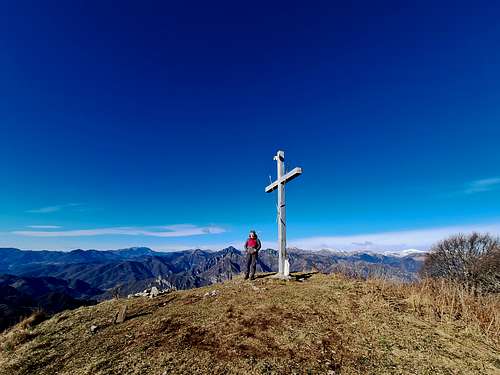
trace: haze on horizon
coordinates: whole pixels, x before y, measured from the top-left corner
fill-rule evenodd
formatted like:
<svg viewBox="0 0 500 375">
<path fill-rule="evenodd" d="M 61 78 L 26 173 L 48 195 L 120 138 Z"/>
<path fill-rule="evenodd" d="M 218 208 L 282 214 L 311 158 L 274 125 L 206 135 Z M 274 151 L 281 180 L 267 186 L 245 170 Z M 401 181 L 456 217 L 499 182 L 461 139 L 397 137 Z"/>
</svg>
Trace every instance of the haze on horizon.
<svg viewBox="0 0 500 375">
<path fill-rule="evenodd" d="M 145 4 L 123 1 L 119 8 L 100 2 L 54 4 L 33 2 L 0 5 L 0 96 L 0 133 L 0 247 L 60 250 L 80 248 L 106 249 L 145 246 L 158 250 L 241 247 L 249 229 L 257 229 L 265 246 L 276 247 L 276 197 L 263 189 L 276 174 L 273 154 L 283 148 L 289 167 L 302 166 L 305 174 L 287 187 L 288 244 L 305 249 L 380 250 L 424 249 L 452 233 L 478 231 L 500 234 L 500 106 L 500 37 L 500 4 L 453 2 L 407 4 L 362 2 L 344 4 L 335 2 L 297 3 L 207 4 Z"/>
</svg>

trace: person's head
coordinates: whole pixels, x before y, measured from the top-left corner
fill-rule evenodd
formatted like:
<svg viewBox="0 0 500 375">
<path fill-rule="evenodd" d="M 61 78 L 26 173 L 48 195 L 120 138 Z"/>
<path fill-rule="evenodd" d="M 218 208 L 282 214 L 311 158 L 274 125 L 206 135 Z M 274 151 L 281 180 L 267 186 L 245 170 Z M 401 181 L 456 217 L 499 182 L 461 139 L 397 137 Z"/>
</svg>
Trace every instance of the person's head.
<svg viewBox="0 0 500 375">
<path fill-rule="evenodd" d="M 253 230 L 252 229 L 249 233 L 249 237 L 252 238 L 257 238 L 257 235 L 255 231 Z"/>
</svg>

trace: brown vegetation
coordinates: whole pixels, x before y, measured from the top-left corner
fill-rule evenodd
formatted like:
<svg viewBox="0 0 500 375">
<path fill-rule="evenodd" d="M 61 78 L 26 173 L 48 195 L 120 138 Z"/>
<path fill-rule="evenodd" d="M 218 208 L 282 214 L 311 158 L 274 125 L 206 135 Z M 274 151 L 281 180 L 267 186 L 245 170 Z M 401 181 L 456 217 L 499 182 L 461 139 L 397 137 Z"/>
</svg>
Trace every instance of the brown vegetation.
<svg viewBox="0 0 500 375">
<path fill-rule="evenodd" d="M 460 234 L 452 236 L 436 244 L 431 250 L 424 263 L 421 273 L 424 277 L 441 278 L 451 280 L 456 283 L 460 283 L 468 289 L 481 293 L 500 293 L 500 239 L 487 234 L 473 233 L 469 235 Z"/>
<path fill-rule="evenodd" d="M 19 346 L 32 339 L 37 335 L 31 330 L 36 326 L 48 318 L 45 312 L 41 310 L 36 310 L 29 316 L 25 318 L 16 326 L 3 335 L 3 339 L 0 345 L 0 350 L 3 350 L 5 352 L 11 352 Z"/>
<path fill-rule="evenodd" d="M 61 313 L 33 328 L 23 329 L 18 326 L 0 336 L 1 343 L 17 330 L 24 331 L 28 336 L 0 352 L 0 373 L 11 374 L 181 374 L 295 374 L 401 374 L 497 374 L 500 370 L 500 344 L 498 340 L 500 302 L 497 295 L 479 296 L 445 282 L 428 281 L 418 284 L 397 284 L 377 279 L 365 281 L 349 279 L 339 275 L 301 275 L 302 281 L 285 282 L 263 277 L 252 283 L 238 278 L 226 283 L 193 290 L 175 292 L 152 299 L 146 298 L 110 300 L 94 306 Z M 121 324 L 112 324 L 116 310 L 124 304 L 128 307 L 127 319 Z M 94 334 L 90 330 L 92 324 L 100 327 Z"/>
<path fill-rule="evenodd" d="M 38 309 L 34 311 L 33 311 L 30 316 L 27 317 L 20 322 L 18 326 L 19 328 L 28 329 L 33 328 L 45 320 L 49 318 L 49 316 L 42 310 Z"/>
<path fill-rule="evenodd" d="M 432 279 L 428 278 L 419 282 L 406 284 L 402 283 L 393 283 L 378 279 L 368 280 L 368 284 L 374 285 L 383 292 L 397 297 L 404 301 L 404 310 L 413 312 L 418 316 L 427 320 L 443 322 L 455 322 L 468 331 L 473 331 L 477 334 L 487 336 L 500 345 L 500 295 L 482 295 L 474 293 L 464 286 L 444 279 Z"/>
</svg>

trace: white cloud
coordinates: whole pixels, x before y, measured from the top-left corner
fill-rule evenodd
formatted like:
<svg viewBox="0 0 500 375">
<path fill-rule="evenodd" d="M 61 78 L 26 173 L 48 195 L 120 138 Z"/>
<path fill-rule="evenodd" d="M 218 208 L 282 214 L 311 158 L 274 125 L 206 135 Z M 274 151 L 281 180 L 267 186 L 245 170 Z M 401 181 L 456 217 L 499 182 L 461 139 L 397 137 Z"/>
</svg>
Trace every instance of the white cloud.
<svg viewBox="0 0 500 375">
<path fill-rule="evenodd" d="M 28 228 L 39 229 L 57 229 L 61 228 L 61 226 L 53 225 L 29 225 Z"/>
<path fill-rule="evenodd" d="M 14 231 L 12 234 L 23 236 L 36 237 L 79 237 L 90 236 L 113 235 L 143 236 L 164 237 L 184 237 L 200 235 L 224 233 L 226 229 L 216 226 L 197 226 L 189 224 L 183 224 L 181 225 L 164 226 L 154 227 L 114 227 L 106 228 L 84 229 L 56 231 Z"/>
<path fill-rule="evenodd" d="M 289 246 L 312 250 L 328 249 L 352 251 L 355 250 L 365 250 L 378 251 L 385 250 L 398 251 L 413 248 L 421 250 L 427 250 L 435 243 L 453 234 L 460 233 L 469 233 L 474 231 L 490 233 L 494 235 L 500 235 L 500 223 L 495 223 L 491 224 L 454 226 L 412 230 L 374 233 L 350 235 L 346 236 L 319 236 L 294 239 L 289 239 Z"/>
<path fill-rule="evenodd" d="M 464 191 L 465 194 L 472 194 L 489 191 L 500 188 L 500 177 L 493 177 L 495 178 L 490 178 L 477 180 L 470 182 L 466 187 Z"/>
<path fill-rule="evenodd" d="M 71 203 L 67 204 L 63 204 L 50 206 L 47 206 L 35 209 L 28 210 L 25 212 L 32 213 L 51 213 L 59 211 L 65 208 L 80 206 L 82 204 L 78 203 Z"/>
<path fill-rule="evenodd" d="M 49 213 L 58 211 L 62 209 L 62 207 L 61 205 L 57 205 L 55 206 L 48 206 L 36 209 L 28 210 L 25 212 L 32 213 Z"/>
</svg>

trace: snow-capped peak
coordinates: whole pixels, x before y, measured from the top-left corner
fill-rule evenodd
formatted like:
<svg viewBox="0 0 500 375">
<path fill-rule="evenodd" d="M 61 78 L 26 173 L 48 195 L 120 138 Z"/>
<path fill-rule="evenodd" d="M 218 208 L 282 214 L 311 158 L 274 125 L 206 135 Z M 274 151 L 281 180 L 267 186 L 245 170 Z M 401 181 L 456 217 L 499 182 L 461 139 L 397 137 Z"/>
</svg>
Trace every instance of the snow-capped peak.
<svg viewBox="0 0 500 375">
<path fill-rule="evenodd" d="M 409 248 L 411 249 L 407 249 L 399 251 L 387 251 L 382 254 L 387 255 L 393 256 L 402 257 L 410 255 L 422 255 L 427 253 L 427 251 L 425 251 L 417 249 Z"/>
</svg>

